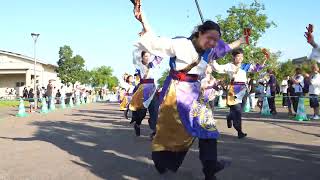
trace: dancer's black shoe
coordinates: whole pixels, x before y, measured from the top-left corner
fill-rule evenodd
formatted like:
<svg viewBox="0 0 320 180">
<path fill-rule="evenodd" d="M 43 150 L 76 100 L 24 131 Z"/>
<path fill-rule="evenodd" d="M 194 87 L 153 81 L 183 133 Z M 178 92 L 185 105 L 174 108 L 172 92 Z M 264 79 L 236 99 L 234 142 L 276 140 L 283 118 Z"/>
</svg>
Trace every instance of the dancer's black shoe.
<svg viewBox="0 0 320 180">
<path fill-rule="evenodd" d="M 152 141 L 156 133 L 154 132 L 150 134 L 150 137 Z"/>
<path fill-rule="evenodd" d="M 242 133 L 238 133 L 238 138 L 241 139 L 245 138 L 247 135 L 246 133 L 240 132 Z"/>
<path fill-rule="evenodd" d="M 217 169 L 215 170 L 215 174 L 230 166 L 231 166 L 231 161 L 225 160 L 221 160 L 217 162 Z"/>
</svg>

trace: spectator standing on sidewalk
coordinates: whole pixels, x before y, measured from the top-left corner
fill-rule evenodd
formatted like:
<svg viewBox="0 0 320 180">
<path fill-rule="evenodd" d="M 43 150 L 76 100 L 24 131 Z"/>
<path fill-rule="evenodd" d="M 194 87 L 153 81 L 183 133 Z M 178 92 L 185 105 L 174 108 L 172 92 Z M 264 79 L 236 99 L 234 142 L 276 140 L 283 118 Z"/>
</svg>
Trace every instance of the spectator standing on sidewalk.
<svg viewBox="0 0 320 180">
<path fill-rule="evenodd" d="M 270 97 L 268 97 L 268 101 L 270 109 L 272 114 L 275 115 L 277 114 L 275 103 L 275 98 L 277 90 L 277 81 L 275 76 L 272 70 L 270 69 L 268 69 L 267 72 L 269 75 L 269 80 L 267 84 L 270 90 Z"/>
<path fill-rule="evenodd" d="M 47 89 L 46 94 L 48 98 L 48 109 L 50 109 L 51 101 L 53 97 L 53 89 L 54 87 L 51 80 L 49 80 L 49 82 L 47 86 Z"/>
<path fill-rule="evenodd" d="M 320 94 L 320 79 L 319 68 L 317 64 L 313 64 L 311 67 L 312 71 L 312 74 L 310 78 L 309 92 L 310 100 L 310 107 L 314 109 L 314 114 L 311 119 L 318 120 L 320 119 L 319 114 L 319 104 L 318 97 Z"/>
<path fill-rule="evenodd" d="M 282 102 L 282 106 L 284 107 L 288 107 L 289 99 L 288 95 L 288 91 L 289 85 L 288 87 L 288 82 L 290 78 L 291 77 L 287 76 L 286 79 L 283 80 L 281 84 L 281 90 L 283 98 Z"/>
<path fill-rule="evenodd" d="M 304 80 L 304 75 L 303 77 L 301 68 L 296 68 L 296 72 L 295 76 L 291 78 L 293 84 L 295 97 L 294 96 L 293 103 L 293 107 L 295 112 L 297 113 L 298 103 L 299 102 L 299 98 L 303 96 Z"/>
</svg>

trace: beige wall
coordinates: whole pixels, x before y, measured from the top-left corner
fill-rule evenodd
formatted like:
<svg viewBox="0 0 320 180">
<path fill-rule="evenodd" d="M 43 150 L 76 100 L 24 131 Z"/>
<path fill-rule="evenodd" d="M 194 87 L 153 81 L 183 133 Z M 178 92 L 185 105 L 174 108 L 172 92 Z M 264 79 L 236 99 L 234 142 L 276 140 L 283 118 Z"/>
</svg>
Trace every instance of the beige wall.
<svg viewBox="0 0 320 180">
<path fill-rule="evenodd" d="M 34 75 L 34 62 L 29 60 L 22 57 L 18 57 L 5 54 L 0 54 L 0 96 L 3 96 L 3 93 L 7 87 L 10 88 L 16 88 L 16 82 L 25 82 L 26 87 L 34 87 L 34 80 L 30 77 Z M 46 87 L 50 79 L 56 80 L 57 87 L 60 86 L 60 81 L 55 71 L 55 67 L 51 65 L 48 65 L 38 62 L 36 66 L 36 73 L 39 86 L 43 86 Z M 17 90 L 18 93 L 18 89 Z"/>
<path fill-rule="evenodd" d="M 55 83 L 56 87 L 61 87 L 61 82 L 59 78 L 56 73 L 54 68 L 50 66 L 44 66 L 43 76 L 41 77 L 44 77 L 40 80 L 43 82 L 39 82 L 41 83 L 44 82 L 42 83 L 46 86 L 47 85 L 49 80 L 55 80 L 54 85 Z"/>
<path fill-rule="evenodd" d="M 22 93 L 21 88 L 16 87 L 16 83 L 19 82 L 23 82 L 25 83 L 26 78 L 25 74 L 7 74 L 9 75 L 0 74 L 0 97 L 5 95 L 5 92 L 6 88 L 14 88 L 18 94 L 18 95 L 22 95 Z"/>
<path fill-rule="evenodd" d="M 26 60 L 25 59 L 13 56 L 6 55 L 2 54 L 0 54 L 0 69 L 34 69 L 34 64 L 32 61 Z M 43 68 L 42 64 L 38 63 L 37 62 L 36 68 L 37 72 L 39 72 L 43 71 L 44 68 Z"/>
</svg>

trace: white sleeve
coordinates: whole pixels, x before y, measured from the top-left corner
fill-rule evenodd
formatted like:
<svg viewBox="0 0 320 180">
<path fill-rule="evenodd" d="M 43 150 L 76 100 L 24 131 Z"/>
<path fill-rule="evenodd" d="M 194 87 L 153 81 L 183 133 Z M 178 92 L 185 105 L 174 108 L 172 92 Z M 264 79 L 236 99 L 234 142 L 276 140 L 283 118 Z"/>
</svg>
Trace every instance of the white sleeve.
<svg viewBox="0 0 320 180">
<path fill-rule="evenodd" d="M 162 57 L 172 57 L 176 56 L 176 48 L 179 48 L 179 40 L 177 39 L 166 38 L 162 37 L 158 37 L 152 32 L 147 32 L 141 37 L 136 45 L 137 48 L 143 50 L 147 51 L 154 55 Z"/>
<path fill-rule="evenodd" d="M 310 54 L 309 59 L 314 60 L 316 60 L 319 64 L 320 62 L 320 47 L 316 48 L 313 48 L 312 51 L 311 56 Z"/>
<path fill-rule="evenodd" d="M 304 80 L 304 78 L 301 74 L 297 80 L 302 86 L 301 82 L 302 84 Z"/>
<path fill-rule="evenodd" d="M 283 79 L 281 86 L 287 86 L 288 85 L 288 81 L 284 80 Z"/>
<path fill-rule="evenodd" d="M 230 66 L 228 65 L 230 64 L 220 65 L 215 61 L 217 60 L 215 60 L 211 62 L 212 69 L 218 73 L 220 74 L 224 74 L 227 73 L 228 70 Z"/>
<path fill-rule="evenodd" d="M 310 80 L 310 83 L 314 86 L 315 86 L 319 87 L 320 85 L 320 74 L 316 74 L 318 75 L 314 75 L 316 76 Z"/>
</svg>

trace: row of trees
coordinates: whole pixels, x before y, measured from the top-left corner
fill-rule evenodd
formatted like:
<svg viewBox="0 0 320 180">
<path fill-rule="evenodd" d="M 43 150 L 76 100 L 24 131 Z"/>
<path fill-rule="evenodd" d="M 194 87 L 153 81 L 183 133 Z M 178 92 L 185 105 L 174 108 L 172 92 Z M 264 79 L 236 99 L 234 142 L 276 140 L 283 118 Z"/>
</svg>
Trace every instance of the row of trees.
<svg viewBox="0 0 320 180">
<path fill-rule="evenodd" d="M 56 71 L 63 84 L 69 83 L 73 84 L 77 82 L 84 84 L 91 85 L 94 87 L 101 87 L 106 85 L 110 90 L 118 85 L 118 80 L 113 74 L 113 69 L 108 66 L 103 66 L 95 68 L 90 71 L 85 68 L 85 61 L 83 57 L 79 55 L 73 55 L 73 52 L 70 46 L 64 45 L 66 46 L 60 47 L 59 54 L 58 67 Z"/>
</svg>

